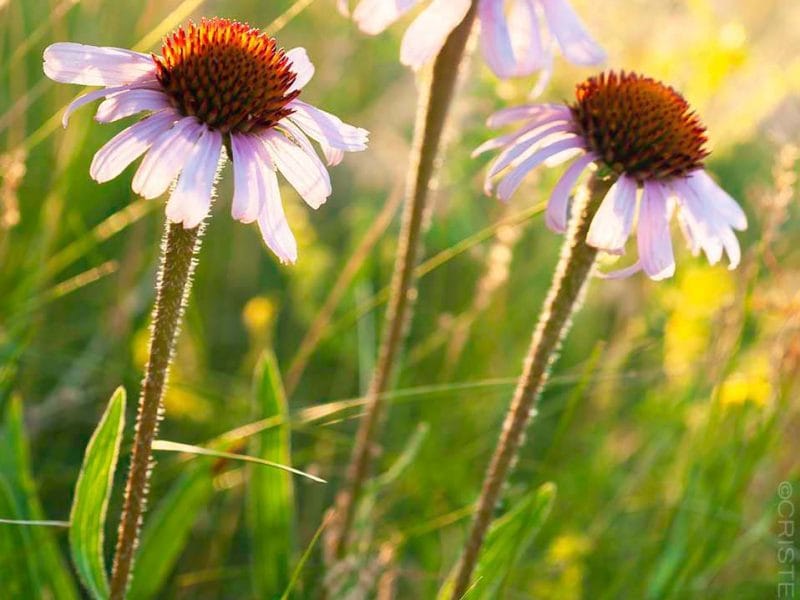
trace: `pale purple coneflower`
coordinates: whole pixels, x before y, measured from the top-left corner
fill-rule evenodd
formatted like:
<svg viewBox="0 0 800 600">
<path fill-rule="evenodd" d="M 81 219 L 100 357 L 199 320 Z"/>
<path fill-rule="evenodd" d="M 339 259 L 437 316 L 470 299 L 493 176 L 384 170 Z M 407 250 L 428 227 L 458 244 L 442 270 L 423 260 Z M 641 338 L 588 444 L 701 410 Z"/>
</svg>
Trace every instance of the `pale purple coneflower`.
<svg viewBox="0 0 800 600">
<path fill-rule="evenodd" d="M 680 94 L 658 81 L 631 73 L 609 72 L 591 78 L 577 86 L 575 103 L 526 105 L 503 110 L 490 117 L 489 124 L 496 127 L 524 120 L 523 127 L 513 133 L 490 140 L 475 150 L 475 154 L 495 149 L 503 149 L 488 169 L 485 190 L 492 194 L 494 180 L 499 177 L 496 195 L 505 201 L 509 199 L 529 172 L 542 164 L 553 166 L 574 159 L 554 188 L 546 209 L 546 222 L 549 228 L 559 233 L 566 232 L 572 190 L 582 172 L 593 164 L 610 172 L 616 179 L 592 220 L 586 241 L 589 245 L 610 254 L 622 255 L 635 225 L 639 258 L 631 266 L 606 276 L 626 276 L 641 270 L 654 280 L 671 277 L 676 269 L 670 233 L 670 219 L 675 214 L 692 253 L 704 252 L 711 264 L 717 263 L 726 252 L 731 270 L 739 264 L 741 252 L 734 230 L 744 230 L 747 226 L 746 216 L 736 201 L 713 180 L 704 169 L 704 160 L 707 156 L 705 128 Z"/>
<path fill-rule="evenodd" d="M 198 226 L 208 213 L 223 145 L 232 156 L 235 191 L 232 204 L 232 218 L 245 223 L 257 221 L 264 241 L 282 262 L 295 262 L 298 249 L 282 207 L 276 172 L 280 172 L 311 208 L 319 208 L 332 192 L 328 171 L 316 153 L 309 138 L 317 140 L 330 166 L 340 163 L 344 151 L 360 151 L 366 149 L 368 131 L 343 123 L 340 119 L 297 98 L 315 72 L 304 48 L 283 51 L 273 38 L 242 23 L 217 18 L 190 24 L 165 38 L 160 56 L 144 54 L 125 49 L 56 42 L 44 51 L 44 73 L 57 82 L 104 87 L 75 99 L 63 115 L 64 127 L 75 108 L 104 97 L 94 118 L 104 124 L 146 111 L 147 116 L 115 136 L 96 153 L 90 167 L 91 177 L 103 183 L 119 175 L 129 165 L 144 154 L 131 184 L 134 191 L 146 198 L 160 197 L 177 178 L 165 211 L 169 220 L 188 229 Z"/>
<path fill-rule="evenodd" d="M 122 600 L 126 595 L 147 498 L 152 459 L 152 444 L 157 434 L 161 405 L 179 327 L 188 297 L 205 221 L 211 205 L 215 181 L 225 147 L 232 160 L 234 181 L 233 218 L 246 223 L 257 221 L 264 241 L 282 262 L 295 262 L 298 248 L 283 211 L 277 176 L 279 171 L 312 208 L 320 207 L 332 192 L 327 170 L 310 141 L 317 140 L 329 164 L 339 163 L 345 151 L 365 150 L 368 133 L 297 99 L 315 71 L 303 48 L 283 51 L 273 38 L 244 24 L 224 19 L 209 19 L 180 29 L 165 38 L 160 55 L 148 55 L 124 49 L 58 42 L 44 51 L 44 71 L 48 77 L 60 82 L 104 87 L 76 99 L 67 109 L 62 120 L 65 126 L 72 111 L 85 104 L 104 97 L 95 118 L 105 124 L 146 111 L 147 116 L 119 133 L 94 155 L 89 174 L 98 182 L 109 181 L 144 154 L 132 182 L 133 190 L 147 198 L 160 197 L 175 181 L 166 209 L 167 218 L 153 313 L 148 361 L 140 394 L 136 428 L 117 539 L 112 575 L 107 595 L 113 600 Z"/>
<path fill-rule="evenodd" d="M 522 106 L 501 111 L 490 118 L 490 124 L 498 126 L 524 120 L 526 125 L 514 133 L 491 140 L 476 150 L 503 149 L 488 171 L 486 190 L 491 193 L 494 178 L 501 177 L 496 193 L 507 201 L 531 170 L 542 164 L 559 164 L 575 158 L 555 187 L 546 210 L 547 226 L 565 235 L 560 259 L 538 320 L 523 367 L 486 474 L 462 556 L 447 587 L 448 597 L 456 600 L 466 595 L 502 489 L 516 460 L 528 424 L 574 314 L 582 300 L 599 252 L 623 253 L 638 214 L 637 237 L 640 260 L 615 275 L 625 275 L 642 269 L 653 279 L 669 278 L 675 269 L 669 226 L 671 214 L 676 212 L 692 250 L 704 250 L 712 264 L 726 251 L 734 268 L 740 260 L 740 249 L 733 230 L 747 227 L 744 212 L 704 171 L 703 162 L 707 155 L 705 129 L 686 101 L 674 90 L 654 80 L 637 75 L 612 72 L 593 77 L 578 86 L 574 105 L 551 104 Z M 587 183 L 572 201 L 571 193 L 580 176 L 591 165 L 595 166 Z"/>
<path fill-rule="evenodd" d="M 539 71 L 550 73 L 555 52 L 559 50 L 569 62 L 580 65 L 595 65 L 605 61 L 605 52 L 589 33 L 567 0 L 478 0 L 477 17 L 480 24 L 480 42 L 486 62 L 497 76 L 503 78 L 526 76 Z M 401 48 L 401 63 L 418 70 L 438 53 L 448 35 L 463 19 L 472 4 L 472 0 L 432 0 L 413 21 L 404 35 Z M 363 32 L 372 35 L 380 33 L 423 0 L 360 0 L 351 15 Z M 339 0 L 340 11 L 348 13 L 349 0 Z"/>
</svg>

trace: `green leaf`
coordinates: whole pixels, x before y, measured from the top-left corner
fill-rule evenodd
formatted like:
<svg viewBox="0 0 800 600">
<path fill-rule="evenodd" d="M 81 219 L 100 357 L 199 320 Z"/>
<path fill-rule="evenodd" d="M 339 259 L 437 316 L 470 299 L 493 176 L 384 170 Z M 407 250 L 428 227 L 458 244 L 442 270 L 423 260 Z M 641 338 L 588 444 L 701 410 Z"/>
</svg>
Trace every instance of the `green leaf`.
<svg viewBox="0 0 800 600">
<path fill-rule="evenodd" d="M 287 588 L 290 578 L 290 567 L 294 550 L 294 495 L 293 482 L 289 473 L 264 468 L 251 468 L 249 476 L 247 506 L 247 513 L 250 526 L 252 552 L 250 565 L 251 579 L 255 597 L 262 598 L 278 598 L 281 592 Z M 270 351 L 262 357 L 257 368 L 254 383 L 254 393 L 258 413 L 257 418 L 277 417 L 282 424 L 278 427 L 265 430 L 251 439 L 250 454 L 275 463 L 290 464 L 291 458 L 290 429 L 288 423 L 288 405 L 276 359 Z"/>
<path fill-rule="evenodd" d="M 168 494 L 149 517 L 143 531 L 128 593 L 128 600 L 144 600 L 156 597 L 184 549 L 199 512 L 206 506 L 213 494 L 212 475 L 212 464 L 209 460 L 192 463 L 175 483 Z"/>
<path fill-rule="evenodd" d="M 503 596 L 497 592 L 528 548 L 549 515 L 553 505 L 556 493 L 556 486 L 552 482 L 548 482 L 523 497 L 512 509 L 493 523 L 486 537 L 473 577 L 473 584 L 463 598 L 471 600 L 485 599 L 487 600 Z M 440 592 L 439 598 L 450 597 L 453 581 L 450 577 Z"/>
<path fill-rule="evenodd" d="M 75 582 L 57 546 L 53 530 L 33 524 L 46 522 L 31 471 L 28 440 L 24 428 L 22 404 L 19 398 L 13 396 L 7 406 L 3 426 L 0 430 L 0 505 L 0 516 L 6 520 L 0 526 L 0 578 L 4 593 L 12 597 L 50 597 L 69 600 L 79 598 Z M 30 584 L 35 591 L 34 596 L 10 593 L 14 589 L 26 589 Z"/>
<path fill-rule="evenodd" d="M 94 598 L 105 599 L 109 594 L 109 586 L 105 565 L 103 547 L 105 520 L 124 427 L 126 393 L 120 386 L 114 393 L 87 447 L 75 490 L 71 513 L 71 524 L 69 540 L 73 561 L 83 583 Z"/>
</svg>

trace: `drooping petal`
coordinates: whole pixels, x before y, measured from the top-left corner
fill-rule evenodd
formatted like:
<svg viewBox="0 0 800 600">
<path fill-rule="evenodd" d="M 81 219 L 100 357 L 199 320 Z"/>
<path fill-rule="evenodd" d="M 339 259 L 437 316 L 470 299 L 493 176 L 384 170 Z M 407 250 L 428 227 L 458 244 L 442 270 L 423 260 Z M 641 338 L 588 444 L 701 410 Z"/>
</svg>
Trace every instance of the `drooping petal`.
<svg viewBox="0 0 800 600">
<path fill-rule="evenodd" d="M 668 195 L 661 183 L 645 181 L 640 207 L 637 235 L 639 258 L 644 270 L 651 279 L 659 280 L 671 277 L 675 270 L 675 263 L 670 234 L 668 208 Z"/>
<path fill-rule="evenodd" d="M 492 114 L 487 120 L 487 125 L 492 128 L 497 128 L 517 121 L 536 118 L 544 118 L 551 116 L 558 115 L 566 119 L 571 117 L 570 109 L 565 105 L 549 103 L 550 104 L 529 104 L 502 109 Z"/>
<path fill-rule="evenodd" d="M 295 100 L 286 106 L 294 111 L 289 118 L 295 123 L 309 136 L 317 141 L 328 145 L 329 147 L 347 151 L 362 151 L 367 148 L 368 132 L 364 129 L 352 126 L 341 121 L 338 117 L 298 100 Z"/>
<path fill-rule="evenodd" d="M 62 83 L 70 83 L 91 86 L 117 86 L 129 84 L 146 79 L 155 79 L 155 64 L 149 55 L 144 54 L 125 49 L 109 47 L 100 47 L 67 42 L 48 45 L 43 54 L 44 62 L 43 66 L 44 72 L 49 78 Z"/>
<path fill-rule="evenodd" d="M 540 149 L 528 158 L 522 162 L 500 181 L 497 191 L 497 196 L 501 199 L 507 201 L 519 186 L 526 175 L 533 169 L 548 159 L 566 151 L 577 149 L 582 147 L 581 142 L 576 139 L 561 140 Z"/>
<path fill-rule="evenodd" d="M 480 23 L 480 41 L 484 58 L 488 65 L 498 77 L 505 78 L 513 76 L 515 69 L 515 58 L 504 10 L 504 3 L 496 0 L 480 0 L 478 7 L 478 16 Z"/>
<path fill-rule="evenodd" d="M 370 35 L 374 35 L 379 34 L 417 4 L 420 0 L 362 0 L 356 7 L 353 13 L 353 18 L 361 31 Z"/>
<path fill-rule="evenodd" d="M 526 153 L 533 151 L 541 144 L 575 137 L 570 131 L 571 125 L 564 123 L 558 123 L 549 127 L 533 130 L 500 153 L 490 166 L 487 176 L 489 178 L 493 177 L 509 166 L 513 166 L 519 163 L 525 157 Z"/>
<path fill-rule="evenodd" d="M 95 154 L 90 167 L 90 175 L 98 182 L 102 183 L 110 180 L 117 176 L 130 164 L 145 152 L 155 141 L 162 132 L 170 128 L 180 118 L 177 112 L 171 109 L 167 109 L 155 113 L 149 117 L 132 125 L 115 136 L 108 142 Z"/>
<path fill-rule="evenodd" d="M 260 141 L 248 134 L 234 133 L 231 137 L 232 156 L 234 179 L 234 194 L 232 204 L 232 217 L 236 220 L 246 223 L 251 223 L 259 217 L 263 192 L 260 188 L 260 175 L 257 170 L 264 167 L 258 153 L 258 147 L 262 145 Z M 274 170 L 273 166 L 269 165 L 269 170 Z"/>
<path fill-rule="evenodd" d="M 401 46 L 401 63 L 416 70 L 420 68 L 436 55 L 443 46 L 448 36 L 462 21 L 470 8 L 471 0 L 432 0 L 429 6 L 422 11 L 408 28 L 403 38 Z"/>
<path fill-rule="evenodd" d="M 687 181 L 679 179 L 672 182 L 672 187 L 676 194 L 680 205 L 679 221 L 685 224 L 692 242 L 692 250 L 696 247 L 704 251 L 710 264 L 714 265 L 721 259 L 723 251 L 723 245 L 720 235 L 720 230 L 728 228 L 727 222 L 715 217 L 715 213 L 708 207 L 708 201 L 701 199 Z"/>
<path fill-rule="evenodd" d="M 478 10 L 481 27 L 481 43 L 485 60 L 497 76 L 503 78 L 529 75 L 542 66 L 543 51 L 538 20 L 533 0 L 513 0 L 509 13 L 506 15 L 504 3 L 496 0 L 481 0 Z"/>
<path fill-rule="evenodd" d="M 287 139 L 283 134 L 271 130 L 259 137 L 267 147 L 268 152 L 277 168 L 300 195 L 311 207 L 316 209 L 326 201 L 332 190 L 329 176 L 325 167 L 313 151 L 309 152 Z"/>
<path fill-rule="evenodd" d="M 190 229 L 199 225 L 206 216 L 210 208 L 213 190 L 213 185 L 219 162 L 222 146 L 222 136 L 218 131 L 205 128 L 203 132 L 195 144 L 168 202 L 166 209 L 167 218 L 174 223 L 182 223 L 185 229 Z"/>
<path fill-rule="evenodd" d="M 603 62 L 606 58 L 606 54 L 600 45 L 595 41 L 582 24 L 580 19 L 570 5 L 567 0 L 539 0 L 543 8 L 550 30 L 557 41 L 563 54 L 570 62 L 580 65 L 594 65 Z"/>
<path fill-rule="evenodd" d="M 514 72 L 515 76 L 523 77 L 531 74 L 544 66 L 544 52 L 539 23 L 534 0 L 516 0 L 512 4 L 508 20 L 510 37 L 516 63 Z"/>
<path fill-rule="evenodd" d="M 702 201 L 710 203 L 714 210 L 724 217 L 734 230 L 747 230 L 747 218 L 744 212 L 737 202 L 708 175 L 705 171 L 700 169 L 693 172 L 687 176 L 687 183 Z"/>
<path fill-rule="evenodd" d="M 86 104 L 107 96 L 127 90 L 132 89 L 131 86 L 122 86 L 110 87 L 98 90 L 94 90 L 77 98 L 68 105 L 62 117 L 62 126 L 66 129 L 70 117 L 73 112 Z"/>
<path fill-rule="evenodd" d="M 587 235 L 587 244 L 604 251 L 616 254 L 622 253 L 632 229 L 636 206 L 637 182 L 623 174 L 610 188 L 593 219 Z"/>
<path fill-rule="evenodd" d="M 169 97 L 161 90 L 130 88 L 108 96 L 100 105 L 95 116 L 95 120 L 101 123 L 108 123 L 145 111 L 155 111 L 170 107 L 171 103 Z"/>
<path fill-rule="evenodd" d="M 589 152 L 579 158 L 568 167 L 555 186 L 547 205 L 545 216 L 546 226 L 556 233 L 562 233 L 566 232 L 569 209 L 569 201 L 572 190 L 581 174 L 591 163 L 598 159 L 596 154 Z"/>
<path fill-rule="evenodd" d="M 256 150 L 256 171 L 259 194 L 259 205 L 258 224 L 262 237 L 267 245 L 278 257 L 282 263 L 294 263 L 297 258 L 297 245 L 286 218 L 282 205 L 277 177 L 274 167 L 275 160 L 269 153 L 267 145 L 263 143 L 257 143 L 253 145 Z"/>
<path fill-rule="evenodd" d="M 488 140 L 475 149 L 471 154 L 472 158 L 489 151 L 509 146 L 520 141 L 525 136 L 532 132 L 557 123 L 569 123 L 569 118 L 559 113 L 554 113 L 531 120 L 521 128 L 511 133 L 495 137 Z"/>
<path fill-rule="evenodd" d="M 344 157 L 344 150 L 333 148 L 324 143 L 320 142 L 321 149 L 326 159 L 327 164 L 330 166 L 335 166 L 341 163 Z"/>
<path fill-rule="evenodd" d="M 170 129 L 161 133 L 143 159 L 132 181 L 132 189 L 145 198 L 152 199 L 161 196 L 167 189 L 183 168 L 192 153 L 194 147 L 205 127 L 194 117 L 184 117 Z"/>
<path fill-rule="evenodd" d="M 594 275 L 600 279 L 605 279 L 610 280 L 626 278 L 641 271 L 642 267 L 641 261 L 638 260 L 627 267 L 622 268 L 608 272 L 596 271 Z"/>
<path fill-rule="evenodd" d="M 315 68 L 309 57 L 304 47 L 297 47 L 285 52 L 291 64 L 290 69 L 296 76 L 294 83 L 287 91 L 287 93 L 304 88 L 307 83 L 311 80 L 315 72 Z"/>
</svg>

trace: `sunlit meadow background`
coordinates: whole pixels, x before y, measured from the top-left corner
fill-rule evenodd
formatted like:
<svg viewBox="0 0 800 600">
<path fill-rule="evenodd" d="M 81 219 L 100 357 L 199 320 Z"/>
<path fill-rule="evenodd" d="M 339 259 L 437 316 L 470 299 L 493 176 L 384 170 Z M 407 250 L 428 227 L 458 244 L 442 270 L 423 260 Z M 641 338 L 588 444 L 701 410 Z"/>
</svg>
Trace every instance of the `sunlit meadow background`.
<svg viewBox="0 0 800 600">
<path fill-rule="evenodd" d="M 41 52 L 53 40 L 157 50 L 160 36 L 191 16 L 228 16 L 270 29 L 285 47 L 306 46 L 318 69 L 303 97 L 371 131 L 371 149 L 333 170 L 334 195 L 320 211 L 310 211 L 287 187 L 284 203 L 301 248 L 298 265 L 282 268 L 263 246 L 256 228 L 230 220 L 231 176 L 226 167 L 206 237 L 166 404 L 161 439 L 198 444 L 269 415 L 253 388 L 253 373 L 263 353 L 274 352 L 288 390 L 292 464 L 329 480 L 326 486 L 302 479 L 262 490 L 277 515 L 273 528 L 254 518 L 247 485 L 254 471 L 240 464 L 159 453 L 148 519 L 159 513 L 165 543 L 152 580 L 163 598 L 260 598 L 259 576 L 284 584 L 317 530 L 342 478 L 374 359 L 398 224 L 397 213 L 416 104 L 415 78 L 397 62 L 401 26 L 378 38 L 365 37 L 335 12 L 333 0 L 136 0 L 0 0 L 0 405 L 3 421 L 0 454 L 0 517 L 66 520 L 83 450 L 113 389 L 121 383 L 136 397 L 145 356 L 164 201 L 142 201 L 130 192 L 131 170 L 103 186 L 89 180 L 92 153 L 125 124 L 98 126 L 84 108 L 64 131 L 57 120 L 63 107 L 81 89 L 44 80 Z M 595 282 L 567 340 L 499 513 L 510 510 L 531 491 L 549 480 L 558 487 L 551 515 L 504 576 L 496 598 L 775 598 L 793 563 L 780 560 L 779 483 L 787 480 L 800 510 L 800 212 L 797 205 L 800 132 L 800 3 L 793 0 L 574 1 L 588 25 L 609 51 L 609 67 L 640 70 L 677 86 L 707 122 L 713 150 L 708 167 L 745 207 L 751 226 L 741 237 L 745 259 L 737 272 L 709 266 L 676 243 L 681 258 L 675 278 L 659 284 L 640 276 L 617 282 Z M 499 83 L 475 55 L 457 100 L 427 233 L 417 309 L 392 401 L 379 476 L 358 517 L 360 596 L 431 598 L 458 557 L 474 501 L 557 257 L 560 239 L 548 231 L 535 207 L 545 199 L 558 173 L 531 178 L 507 207 L 481 193 L 482 160 L 471 160 L 469 151 L 490 135 L 483 121 L 492 110 L 524 99 L 534 80 Z M 0 588 L 30 598 L 29 581 L 61 581 L 53 598 L 74 597 L 77 586 L 67 572 L 65 529 L 0 525 Z M 312 548 L 292 594 L 313 599 L 324 575 L 318 545 Z M 546 99 L 569 99 L 575 82 L 591 74 L 559 60 Z M 110 513 L 106 550 L 111 551 L 132 430 L 133 401 Z M 228 448 L 255 454 L 276 439 L 259 433 Z"/>
</svg>

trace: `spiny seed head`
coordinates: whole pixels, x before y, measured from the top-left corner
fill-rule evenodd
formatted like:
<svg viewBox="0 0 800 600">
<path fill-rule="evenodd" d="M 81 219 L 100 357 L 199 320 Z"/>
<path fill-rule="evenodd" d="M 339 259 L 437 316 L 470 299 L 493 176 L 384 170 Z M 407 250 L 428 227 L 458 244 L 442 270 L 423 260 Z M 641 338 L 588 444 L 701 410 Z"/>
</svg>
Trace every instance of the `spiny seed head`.
<svg viewBox="0 0 800 600">
<path fill-rule="evenodd" d="M 590 150 L 598 154 L 603 162 L 618 174 L 625 174 L 639 181 L 664 179 L 684 175 L 690 171 L 703 167 L 703 161 L 707 157 L 705 128 L 684 98 L 673 89 L 653 79 L 632 73 L 610 71 L 590 78 L 576 87 L 576 103 L 570 107 L 580 135 L 584 138 Z"/>
<path fill-rule="evenodd" d="M 209 126 L 225 133 L 233 131 L 245 132 L 269 128 L 293 112 L 285 106 L 299 95 L 299 90 L 289 91 L 296 78 L 290 61 L 283 49 L 277 47 L 275 39 L 247 25 L 226 19 L 202 19 L 199 25 L 192 23 L 164 38 L 160 56 L 152 55 L 157 67 L 157 77 L 179 111 L 186 116 L 195 116 Z"/>
</svg>

